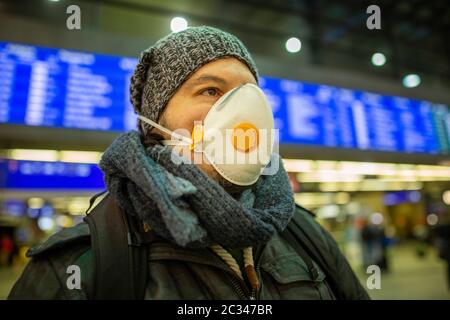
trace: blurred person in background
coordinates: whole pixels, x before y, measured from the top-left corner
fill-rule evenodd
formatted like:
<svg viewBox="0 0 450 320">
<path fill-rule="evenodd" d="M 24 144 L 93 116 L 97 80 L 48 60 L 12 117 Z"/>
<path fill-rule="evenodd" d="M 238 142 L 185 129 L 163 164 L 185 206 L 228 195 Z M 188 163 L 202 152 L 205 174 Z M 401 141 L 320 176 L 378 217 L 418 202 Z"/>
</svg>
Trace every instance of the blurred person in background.
<svg viewBox="0 0 450 320">
<path fill-rule="evenodd" d="M 13 266 L 14 254 L 14 242 L 12 237 L 7 234 L 3 234 L 0 238 L 0 266 L 9 267 Z"/>
<path fill-rule="evenodd" d="M 448 218 L 447 221 L 441 223 L 435 227 L 433 231 L 434 231 L 435 241 L 438 252 L 439 257 L 447 262 L 447 276 L 448 288 L 450 292 L 450 222 Z"/>
<path fill-rule="evenodd" d="M 205 157 L 201 163 L 175 163 L 182 158 L 167 141 L 173 142 L 174 130 L 183 129 L 192 134 L 194 143 L 198 138 L 207 142 L 205 131 L 196 136 L 194 121 L 202 121 L 205 128 L 209 123 L 215 128 L 255 127 L 272 129 L 273 116 L 258 85 L 259 76 L 254 62 L 245 46 L 233 35 L 212 27 L 192 27 L 180 32 L 170 34 L 142 53 L 131 81 L 131 101 L 139 117 L 138 130 L 122 134 L 107 148 L 99 164 L 104 173 L 108 193 L 87 215 L 86 222 L 58 233 L 43 244 L 31 249 L 28 254 L 32 259 L 10 293 L 9 299 L 298 299 L 369 299 L 367 294 L 329 233 L 324 230 L 305 209 L 295 205 L 291 185 L 278 155 L 272 153 L 269 161 L 279 169 L 268 175 L 260 175 L 267 164 L 221 165 Z M 76 289 L 67 288 L 68 266 L 77 265 L 81 271 L 81 285 Z M 198 153 L 195 149 L 182 156 L 189 158 Z M 236 141 L 226 140 L 226 145 Z M 239 152 L 249 152 L 248 148 Z"/>
<path fill-rule="evenodd" d="M 427 255 L 428 251 L 429 243 L 429 227 L 424 224 L 417 224 L 413 229 L 413 235 L 417 242 L 416 247 L 416 252 L 419 258 L 423 258 Z"/>
<path fill-rule="evenodd" d="M 375 265 L 379 266 L 381 270 L 388 271 L 388 267 L 387 248 L 389 244 L 388 239 L 385 234 L 385 229 L 382 223 L 378 218 L 382 216 L 378 213 L 375 213 L 369 216 L 369 219 L 364 220 L 364 225 L 361 231 L 361 238 L 363 246 L 363 263 L 364 269 L 371 265 Z"/>
</svg>

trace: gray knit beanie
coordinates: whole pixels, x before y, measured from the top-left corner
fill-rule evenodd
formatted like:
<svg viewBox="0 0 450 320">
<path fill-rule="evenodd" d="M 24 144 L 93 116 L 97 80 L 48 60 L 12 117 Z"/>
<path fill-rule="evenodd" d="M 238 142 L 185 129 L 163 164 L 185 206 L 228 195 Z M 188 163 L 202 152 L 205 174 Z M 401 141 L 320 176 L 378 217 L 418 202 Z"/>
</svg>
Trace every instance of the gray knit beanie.
<svg viewBox="0 0 450 320">
<path fill-rule="evenodd" d="M 245 46 L 238 38 L 231 34 L 212 27 L 202 26 L 200 27 L 190 27 L 180 32 L 172 33 L 158 41 L 152 46 L 141 53 L 140 59 L 131 79 L 130 91 L 131 101 L 135 112 L 157 122 L 168 102 L 177 90 L 190 75 L 207 63 L 225 57 L 235 57 L 247 65 L 258 82 L 258 73 L 254 62 Z M 146 129 L 152 127 L 145 123 Z"/>
</svg>

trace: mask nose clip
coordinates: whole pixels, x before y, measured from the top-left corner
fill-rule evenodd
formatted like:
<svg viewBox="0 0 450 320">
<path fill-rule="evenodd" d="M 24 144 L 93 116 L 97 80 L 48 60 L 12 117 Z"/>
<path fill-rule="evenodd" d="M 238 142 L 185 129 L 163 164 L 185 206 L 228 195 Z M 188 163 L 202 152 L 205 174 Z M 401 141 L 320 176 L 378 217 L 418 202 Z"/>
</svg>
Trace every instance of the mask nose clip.
<svg viewBox="0 0 450 320">
<path fill-rule="evenodd" d="M 217 111 L 218 111 L 224 107 L 227 103 L 241 88 L 245 86 L 245 84 L 240 86 L 239 86 L 231 90 L 224 98 L 219 104 L 217 107 Z"/>
</svg>

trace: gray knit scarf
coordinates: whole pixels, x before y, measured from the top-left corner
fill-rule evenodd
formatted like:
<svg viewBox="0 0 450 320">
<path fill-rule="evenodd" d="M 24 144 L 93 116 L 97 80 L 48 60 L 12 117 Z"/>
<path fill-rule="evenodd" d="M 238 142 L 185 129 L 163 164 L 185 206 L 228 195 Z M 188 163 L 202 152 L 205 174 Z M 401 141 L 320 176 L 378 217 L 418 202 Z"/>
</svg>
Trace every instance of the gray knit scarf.
<svg viewBox="0 0 450 320">
<path fill-rule="evenodd" d="M 295 208 L 292 192 L 288 178 L 279 156 L 274 155 L 271 161 L 279 161 L 278 174 L 261 176 L 255 184 L 244 191 L 239 199 L 235 199 L 218 184 L 194 164 L 176 164 L 171 160 L 172 154 L 170 147 L 157 145 L 146 148 L 141 142 L 138 131 L 130 131 L 119 136 L 104 153 L 100 162 L 107 188 L 116 198 L 120 207 L 128 214 L 136 216 L 144 223 L 148 223 L 157 234 L 181 246 L 192 247 L 207 247 L 213 244 L 219 244 L 228 248 L 239 248 L 266 243 L 275 232 L 281 232 L 286 227 L 293 215 Z"/>
</svg>

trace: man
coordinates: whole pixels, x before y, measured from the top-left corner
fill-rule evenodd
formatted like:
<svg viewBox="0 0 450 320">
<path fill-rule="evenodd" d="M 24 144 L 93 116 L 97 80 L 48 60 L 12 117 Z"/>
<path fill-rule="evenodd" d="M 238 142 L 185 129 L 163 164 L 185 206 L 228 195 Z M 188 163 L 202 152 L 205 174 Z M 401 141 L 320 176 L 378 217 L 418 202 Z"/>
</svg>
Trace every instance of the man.
<svg viewBox="0 0 450 320">
<path fill-rule="evenodd" d="M 450 220 L 448 215 L 445 220 L 445 215 L 443 220 L 435 227 L 433 231 L 435 243 L 438 251 L 438 256 L 447 262 L 447 282 L 449 292 L 450 290 Z"/>
<path fill-rule="evenodd" d="M 8 298 L 85 299 L 123 298 L 153 299 L 368 299 L 367 295 L 334 241 L 315 221 L 305 209 L 295 206 L 288 178 L 280 160 L 272 151 L 273 142 L 270 137 L 246 135 L 248 130 L 254 133 L 273 128 L 273 116 L 258 84 L 257 69 L 245 46 L 233 35 L 211 27 L 193 27 L 181 32 L 170 34 L 142 53 L 131 82 L 131 98 L 135 111 L 139 115 L 138 132 L 132 131 L 119 136 L 103 155 L 100 166 L 104 172 L 108 194 L 88 215 L 85 222 L 56 234 L 42 245 L 30 250 L 31 261 Z M 211 143 L 208 128 L 221 132 L 233 125 L 232 139 L 224 138 L 226 153 L 242 158 L 261 150 L 262 158 L 255 162 L 232 163 L 224 162 L 205 148 Z M 66 269 L 70 266 L 78 266 L 81 279 L 79 284 Z M 192 134 L 192 138 L 178 134 L 179 130 Z M 233 134 L 244 131 L 243 140 Z M 198 141 L 205 144 L 198 153 Z M 276 169 L 262 174 L 268 166 Z M 182 145 L 187 142 L 187 152 Z"/>
</svg>

